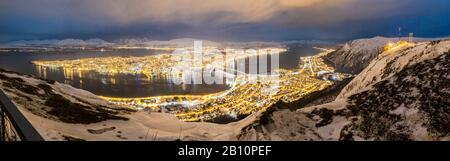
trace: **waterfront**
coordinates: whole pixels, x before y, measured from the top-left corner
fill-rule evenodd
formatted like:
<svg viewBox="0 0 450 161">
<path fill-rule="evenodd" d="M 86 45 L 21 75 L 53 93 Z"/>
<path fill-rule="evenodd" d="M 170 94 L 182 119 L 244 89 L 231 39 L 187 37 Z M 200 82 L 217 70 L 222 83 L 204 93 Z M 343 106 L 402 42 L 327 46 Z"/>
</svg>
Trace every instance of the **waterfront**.
<svg viewBox="0 0 450 161">
<path fill-rule="evenodd" d="M 313 56 L 304 56 L 296 55 L 279 48 L 262 48 L 253 53 L 240 53 L 228 54 L 222 59 L 207 59 L 198 64 L 192 64 L 182 61 L 175 61 L 186 55 L 179 55 L 167 54 L 167 52 L 130 55 L 125 56 L 104 54 L 98 57 L 89 56 L 62 60 L 60 55 L 56 58 L 49 59 L 35 58 L 29 62 L 33 67 L 37 76 L 46 79 L 54 79 L 57 74 L 62 75 L 64 83 L 90 91 L 113 104 L 134 109 L 155 112 L 171 113 L 183 121 L 209 121 L 222 116 L 232 117 L 236 119 L 268 108 L 279 101 L 289 103 L 300 99 L 314 92 L 322 90 L 332 85 L 335 80 L 341 78 L 340 73 L 334 73 L 334 68 L 324 63 L 323 56 L 335 50 L 320 48 L 312 48 L 320 52 Z M 198 70 L 205 71 L 222 71 L 226 76 L 223 84 L 204 84 L 174 83 L 174 80 L 184 80 L 184 73 L 173 72 L 175 68 L 181 68 L 189 73 Z M 256 58 L 258 64 L 262 63 L 259 58 L 265 57 L 269 60 L 268 64 L 272 65 L 271 58 L 275 56 L 271 51 L 281 51 L 281 53 L 275 52 L 281 68 L 272 69 L 267 73 L 250 73 L 249 68 L 249 60 Z M 282 59 L 296 59 L 296 65 L 287 65 Z M 235 68 L 240 65 L 235 63 L 239 61 L 248 67 L 242 71 Z M 188 51 L 187 56 L 193 53 Z M 154 83 L 161 80 L 160 84 Z M 34 56 L 38 54 L 27 54 Z M 86 88 L 90 86 L 94 88 Z"/>
<path fill-rule="evenodd" d="M 265 110 L 279 101 L 289 103 L 300 99 L 314 92 L 322 90 L 332 85 L 334 81 L 343 79 L 343 75 L 339 73 L 334 73 L 334 68 L 324 63 L 323 56 L 333 51 L 329 49 L 319 49 L 323 51 L 315 56 L 300 57 L 299 68 L 289 70 L 281 69 L 276 72 L 278 74 L 266 75 L 258 75 L 246 74 L 237 76 L 232 85 L 231 89 L 219 93 L 204 95 L 181 95 L 152 97 L 136 98 L 125 98 L 101 97 L 117 105 L 158 112 L 163 112 L 175 114 L 178 118 L 184 121 L 207 121 L 225 115 L 236 119 L 240 116 L 248 115 L 261 110 Z"/>
<path fill-rule="evenodd" d="M 113 97 L 129 97 L 133 98 L 140 97 L 163 96 L 172 95 L 201 95 L 217 93 L 231 88 L 225 84 L 188 84 L 178 85 L 173 83 L 168 77 L 160 76 L 156 76 L 149 79 L 144 75 L 134 75 L 126 74 L 106 75 L 91 71 L 82 72 L 81 74 L 75 71 L 45 68 L 41 68 L 33 64 L 32 61 L 43 60 L 71 60 L 87 58 L 124 57 L 140 57 L 164 54 L 171 53 L 165 50 L 133 49 L 117 49 L 119 50 L 91 51 L 57 52 L 58 53 L 33 52 L 2 52 L 0 55 L 0 68 L 25 74 L 34 75 L 38 77 L 53 80 L 71 85 L 71 86 L 89 91 L 97 95 Z M 280 55 L 280 68 L 285 69 L 293 69 L 298 68 L 299 56 L 305 56 L 312 55 L 319 52 L 310 46 L 303 46 L 297 48 L 295 53 L 288 51 Z"/>
</svg>

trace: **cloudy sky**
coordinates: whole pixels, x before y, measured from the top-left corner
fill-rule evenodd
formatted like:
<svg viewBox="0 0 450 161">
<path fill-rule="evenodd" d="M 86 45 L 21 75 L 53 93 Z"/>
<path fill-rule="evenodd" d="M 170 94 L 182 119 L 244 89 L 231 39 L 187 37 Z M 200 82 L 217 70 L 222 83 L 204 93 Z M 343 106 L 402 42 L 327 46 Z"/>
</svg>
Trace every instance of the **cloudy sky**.
<svg viewBox="0 0 450 161">
<path fill-rule="evenodd" d="M 450 35 L 450 0 L 445 0 L 0 0 L 0 42 L 27 39 L 51 39 L 78 38 L 82 39 L 97 38 L 112 40 L 123 38 L 146 38 L 162 40 L 185 37 L 215 40 L 298 40 L 305 39 L 328 40 L 344 40 L 381 35 L 386 36 L 396 36 L 398 27 L 401 27 L 405 35 L 410 32 L 422 37 L 441 37 Z"/>
</svg>

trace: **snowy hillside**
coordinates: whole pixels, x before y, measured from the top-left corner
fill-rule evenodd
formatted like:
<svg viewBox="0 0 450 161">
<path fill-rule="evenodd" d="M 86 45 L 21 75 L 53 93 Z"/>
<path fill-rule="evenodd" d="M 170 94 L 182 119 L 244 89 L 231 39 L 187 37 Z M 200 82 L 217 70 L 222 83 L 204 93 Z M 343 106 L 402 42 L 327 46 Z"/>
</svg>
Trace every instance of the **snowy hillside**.
<svg viewBox="0 0 450 161">
<path fill-rule="evenodd" d="M 353 94 L 357 91 L 360 91 L 368 86 L 388 77 L 393 74 L 398 72 L 409 65 L 431 58 L 436 57 L 436 55 L 440 54 L 444 51 L 448 50 L 450 45 L 448 40 L 434 45 L 431 47 L 429 42 L 418 43 L 413 47 L 404 47 L 400 49 L 392 51 L 387 51 L 377 56 L 372 63 L 368 64 L 366 68 L 351 82 L 341 91 L 340 98 L 347 97 Z M 422 52 L 426 53 L 428 54 L 423 54 Z"/>
<path fill-rule="evenodd" d="M 251 136 L 256 136 L 256 140 L 450 140 L 450 40 L 444 41 L 423 42 L 412 46 L 385 52 L 375 57 L 373 61 L 355 78 L 344 89 L 336 100 L 330 103 L 300 109 L 294 112 L 287 110 L 280 110 L 267 114 L 260 122 L 256 122 L 245 131 L 241 138 L 245 139 Z"/>
<path fill-rule="evenodd" d="M 387 44 L 392 42 L 396 42 L 400 40 L 408 41 L 408 38 L 395 38 L 377 37 L 367 39 L 361 39 L 355 40 L 345 43 L 343 47 L 336 51 L 329 54 L 327 57 L 330 60 L 336 65 L 338 71 L 346 73 L 357 74 L 363 70 L 375 57 L 383 51 L 383 47 Z M 430 41 L 430 39 L 418 38 L 414 38 L 413 41 L 418 42 L 426 41 Z"/>
</svg>

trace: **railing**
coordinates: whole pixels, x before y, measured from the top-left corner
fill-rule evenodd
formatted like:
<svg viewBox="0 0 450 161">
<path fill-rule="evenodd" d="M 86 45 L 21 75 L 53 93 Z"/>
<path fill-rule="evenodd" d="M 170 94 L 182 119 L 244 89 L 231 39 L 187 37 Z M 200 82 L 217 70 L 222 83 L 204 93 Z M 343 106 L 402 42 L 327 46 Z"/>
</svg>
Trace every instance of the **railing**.
<svg viewBox="0 0 450 161">
<path fill-rule="evenodd" d="M 45 141 L 31 124 L 23 115 L 18 109 L 9 99 L 1 89 L 0 92 L 0 141 Z"/>
</svg>

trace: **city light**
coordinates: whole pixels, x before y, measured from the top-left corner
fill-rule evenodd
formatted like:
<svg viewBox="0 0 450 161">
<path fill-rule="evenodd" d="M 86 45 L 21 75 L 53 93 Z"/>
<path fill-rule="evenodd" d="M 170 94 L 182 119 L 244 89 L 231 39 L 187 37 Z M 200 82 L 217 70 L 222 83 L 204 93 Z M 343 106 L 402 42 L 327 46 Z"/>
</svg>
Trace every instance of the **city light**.
<svg viewBox="0 0 450 161">
<path fill-rule="evenodd" d="M 116 98 L 102 97 L 105 99 L 117 105 L 124 105 L 130 107 L 134 107 L 147 108 L 151 110 L 168 112 L 173 114 L 183 121 L 199 121 L 210 120 L 216 117 L 226 115 L 234 116 L 239 115 L 247 115 L 261 110 L 265 110 L 280 100 L 288 103 L 299 99 L 313 92 L 322 90 L 332 85 L 331 81 L 321 79 L 315 76 L 320 71 L 327 71 L 334 72 L 334 69 L 323 62 L 322 56 L 334 50 L 327 50 L 316 56 L 302 58 L 300 63 L 304 68 L 297 70 L 280 70 L 277 78 L 272 80 L 270 75 L 264 79 L 260 79 L 254 83 L 249 83 L 252 81 L 239 81 L 240 79 L 245 80 L 243 77 L 252 77 L 249 75 L 244 75 L 237 77 L 232 89 L 222 92 L 213 94 L 198 96 L 189 96 L 185 95 L 175 96 L 165 96 L 142 98 Z M 307 67 L 311 67 L 310 70 L 305 70 Z M 186 104 L 189 102 L 196 102 L 191 104 Z"/>
<path fill-rule="evenodd" d="M 305 57 L 300 57 L 299 70 L 290 70 L 278 69 L 275 74 L 269 75 L 242 73 L 234 73 L 234 79 L 230 85 L 230 89 L 222 92 L 205 95 L 182 95 L 160 96 L 137 98 L 126 98 L 100 97 L 114 104 L 135 109 L 143 109 L 151 111 L 170 113 L 184 121 L 201 121 L 210 120 L 220 116 L 227 115 L 236 117 L 240 115 L 248 115 L 261 110 L 265 110 L 280 100 L 287 103 L 298 100 L 313 92 L 322 90 L 333 84 L 324 73 L 330 73 L 334 74 L 334 68 L 327 65 L 321 57 L 335 50 L 318 48 L 323 52 L 315 56 Z M 164 75 L 173 74 L 170 69 L 179 66 L 186 66 L 193 70 L 215 64 L 214 60 L 204 61 L 199 67 L 193 66 L 182 61 L 173 61 L 173 57 L 184 55 L 162 54 L 158 55 L 137 57 L 121 57 L 89 58 L 73 60 L 49 61 L 34 61 L 33 63 L 44 68 L 61 69 L 67 73 L 71 74 L 92 71 L 107 75 L 126 74 L 141 74 L 150 78 L 157 75 Z M 227 62 L 259 55 L 262 53 L 267 54 L 267 52 L 247 53 L 243 53 L 227 54 L 226 58 L 219 61 L 226 61 L 221 66 L 216 68 L 225 71 Z M 269 50 L 277 48 L 261 49 L 264 50 Z"/>
<path fill-rule="evenodd" d="M 397 41 L 399 42 L 392 43 L 392 42 L 387 44 L 387 45 L 384 46 L 384 51 L 391 51 L 399 49 L 403 47 L 410 46 L 414 45 L 414 43 L 405 41 Z"/>
</svg>

